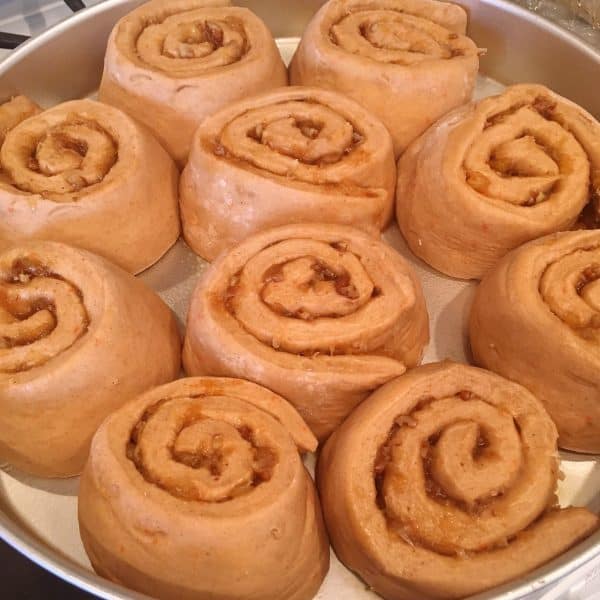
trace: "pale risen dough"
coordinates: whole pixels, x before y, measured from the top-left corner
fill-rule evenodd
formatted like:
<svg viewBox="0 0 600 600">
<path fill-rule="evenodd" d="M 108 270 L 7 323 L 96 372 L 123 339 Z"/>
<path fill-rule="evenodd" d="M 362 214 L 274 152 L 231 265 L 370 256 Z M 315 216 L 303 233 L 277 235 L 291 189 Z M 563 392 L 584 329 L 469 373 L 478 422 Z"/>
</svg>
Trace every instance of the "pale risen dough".
<svg viewBox="0 0 600 600">
<path fill-rule="evenodd" d="M 388 600 L 414 600 L 463 598 L 520 577 L 562 553 L 598 528 L 599 518 L 585 508 L 555 508 L 558 465 L 555 427 L 539 401 L 522 387 L 487 371 L 448 362 L 419 367 L 383 386 L 357 408 L 328 441 L 319 459 L 317 479 L 325 518 L 335 552 L 346 566 L 359 574 L 373 590 Z"/>
<path fill-rule="evenodd" d="M 194 291 L 188 317 L 183 359 L 186 373 L 231 376 L 252 380 L 280 394 L 294 405 L 317 436 L 323 439 L 374 389 L 419 363 L 429 336 L 427 311 L 420 283 L 409 265 L 390 247 L 358 230 L 344 226 L 308 224 L 276 228 L 253 236 L 216 261 L 203 276 Z"/>
<path fill-rule="evenodd" d="M 89 460 L 83 474 L 79 494 L 79 525 L 84 546 L 95 570 L 101 575 L 159 599 L 195 600 L 208 597 L 223 600 L 312 600 L 329 568 L 329 546 L 314 485 L 298 453 L 316 449 L 316 440 L 294 409 L 278 395 L 247 381 L 222 378 L 188 378 L 159 387 L 140 396 L 107 419 L 94 438 Z"/>
<path fill-rule="evenodd" d="M 180 366 L 180 341 L 174 316 L 158 296 L 130 274 L 91 253 L 54 242 L 29 242 L 0 253 L 0 462 L 7 462 L 28 473 L 46 477 L 64 477 L 78 474 L 84 466 L 92 436 L 104 418 L 136 394 L 177 377 Z"/>
<path fill-rule="evenodd" d="M 0 249 L 31 239 L 48 239 L 81 247 L 101 255 L 131 272 L 136 273 L 155 263 L 172 245 L 178 237 L 180 228 L 177 201 L 178 173 L 173 161 L 154 138 L 127 115 L 116 108 L 90 100 L 69 101 L 30 117 L 17 124 L 15 120 L 15 98 L 11 103 L 0 106 L 0 129 L 9 127 L 0 149 Z"/>
<path fill-rule="evenodd" d="M 307 222 L 330 222 L 356 226 L 374 235 L 386 226 L 392 214 L 396 174 L 391 139 L 384 126 L 367 111 L 353 101 L 336 93 L 314 88 L 288 87 L 265 93 L 229 106 L 208 119 L 198 128 L 188 163 L 181 177 L 180 197 L 184 237 L 194 251 L 207 260 L 212 260 L 221 252 L 229 249 L 252 234 L 274 226 Z"/>
<path fill-rule="evenodd" d="M 600 230 L 570 232 L 551 235 L 525 245 L 509 254 L 484 278 L 477 291 L 470 318 L 470 340 L 475 360 L 483 366 L 525 386 L 543 402 L 558 428 L 560 446 L 572 450 L 600 454 Z"/>
<path fill-rule="evenodd" d="M 238 99 L 287 84 L 286 70 L 270 31 L 262 21 L 248 9 L 229 6 L 228 0 L 153 0 L 133 10 L 116 24 L 109 38 L 99 96 L 102 101 L 117 106 L 146 125 L 182 167 L 185 163 L 195 129 L 202 120 L 222 107 Z"/>
</svg>

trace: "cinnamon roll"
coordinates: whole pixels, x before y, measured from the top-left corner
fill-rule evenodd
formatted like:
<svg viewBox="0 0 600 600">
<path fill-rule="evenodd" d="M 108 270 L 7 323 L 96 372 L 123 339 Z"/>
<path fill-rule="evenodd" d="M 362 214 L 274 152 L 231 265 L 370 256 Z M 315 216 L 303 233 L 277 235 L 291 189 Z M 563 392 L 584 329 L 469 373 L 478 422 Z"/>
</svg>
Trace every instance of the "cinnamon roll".
<svg viewBox="0 0 600 600">
<path fill-rule="evenodd" d="M 174 317 L 166 305 L 141 282 L 121 269 L 90 253 L 55 242 L 30 242 L 0 253 L 0 460 L 34 475 L 48 477 L 66 477 L 79 473 L 84 465 L 92 436 L 104 418 L 131 397 L 149 388 L 177 377 L 180 364 L 180 342 Z"/>
<path fill-rule="evenodd" d="M 296 407 L 317 437 L 324 438 L 374 389 L 419 363 L 428 339 L 428 316 L 420 284 L 409 265 L 389 246 L 355 229 L 339 226 L 317 224 L 280 227 L 254 236 L 217 260 L 202 277 L 193 295 L 189 312 L 183 357 L 185 370 L 190 375 L 205 374 L 233 376 L 254 381 L 280 394 Z"/>
<path fill-rule="evenodd" d="M 329 546 L 314 485 L 299 456 L 299 451 L 315 450 L 317 442 L 294 409 L 279 396 L 252 383 L 236 379 L 186 378 L 148 391 L 109 417 L 98 430 L 81 481 L 79 496 L 79 527 L 84 546 L 95 570 L 103 576 L 160 599 L 218 598 L 222 600 L 310 600 L 316 593 L 329 568 Z"/>
<path fill-rule="evenodd" d="M 433 0 L 329 0 L 316 14 L 305 31 L 290 66 L 291 84 L 315 86 L 336 90 L 354 99 L 381 119 L 392 135 L 396 155 L 400 155 L 411 142 L 440 117 L 452 109 L 470 100 L 479 66 L 478 47 L 466 36 L 467 14 L 459 5 Z"/>
<path fill-rule="evenodd" d="M 447 362 L 417 368 L 385 385 L 360 405 L 329 439 L 320 458 L 317 479 L 327 527 L 336 553 L 345 565 L 359 574 L 371 588 L 388 600 L 446 599 L 466 597 L 522 576 L 570 548 L 598 528 L 599 518 L 585 508 L 559 509 L 556 505 L 558 462 L 555 427 L 539 401 L 524 388 L 491 373 L 473 367 Z"/>
<path fill-rule="evenodd" d="M 287 84 L 286 69 L 270 32 L 265 24 L 248 9 L 229 6 L 228 0 L 153 0 L 135 9 L 116 24 L 109 38 L 99 96 L 102 101 L 117 106 L 146 125 L 181 166 L 185 164 L 195 129 L 202 120 L 222 107 L 242 98 Z"/>
<path fill-rule="evenodd" d="M 177 201 L 177 170 L 169 156 L 153 138 L 124 113 L 112 107 L 89 100 L 76 100 L 61 104 L 25 120 L 10 129 L 3 140 L 0 153 L 0 249 L 34 238 L 42 238 L 72 244 L 100 254 L 133 273 L 139 272 L 157 261 L 177 239 L 179 232 Z M 6 114 L 0 109 L 0 128 L 6 121 Z"/>
<path fill-rule="evenodd" d="M 398 163 L 397 216 L 399 226 L 412 252 L 436 269 L 458 278 L 480 278 L 510 250 L 528 241 L 547 234 L 572 228 L 582 215 L 600 224 L 600 124 L 580 107 L 540 85 L 523 84 L 509 87 L 503 93 L 450 113 L 432 127 L 407 150 Z"/>
<path fill-rule="evenodd" d="M 194 251 L 209 261 L 255 232 L 281 225 L 316 221 L 353 225 L 375 235 L 387 224 L 392 214 L 396 173 L 390 136 L 380 122 L 354 102 L 335 93 L 313 88 L 290 87 L 277 90 L 231 105 L 208 119 L 198 128 L 188 163 L 181 177 L 180 196 L 184 236 Z"/>
<path fill-rule="evenodd" d="M 470 318 L 470 339 L 474 357 L 479 364 L 525 386 L 543 402 L 558 428 L 560 446 L 575 451 L 600 453 L 600 230 L 569 232 L 552 235 L 530 243 L 508 254 L 486 277 L 478 288 Z"/>
</svg>

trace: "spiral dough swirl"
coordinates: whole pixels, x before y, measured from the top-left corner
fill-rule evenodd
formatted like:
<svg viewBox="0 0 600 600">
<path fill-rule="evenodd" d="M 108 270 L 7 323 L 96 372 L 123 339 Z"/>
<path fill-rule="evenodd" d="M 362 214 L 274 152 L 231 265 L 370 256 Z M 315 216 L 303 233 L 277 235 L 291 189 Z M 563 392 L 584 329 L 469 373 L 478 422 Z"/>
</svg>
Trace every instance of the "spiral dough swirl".
<svg viewBox="0 0 600 600">
<path fill-rule="evenodd" d="M 224 409 L 220 401 L 210 398 L 199 398 L 167 399 L 148 408 L 134 428 L 127 449 L 127 454 L 147 482 L 155 485 L 181 499 L 206 502 L 222 502 L 247 493 L 262 482 L 270 480 L 273 469 L 277 463 L 277 452 L 261 434 L 260 423 L 252 414 L 240 426 L 238 414 L 228 406 Z"/>
<path fill-rule="evenodd" d="M 86 251 L 55 242 L 35 241 L 14 246 L 0 254 L 0 461 L 27 473 L 42 477 L 69 477 L 80 473 L 86 460 L 92 436 L 106 416 L 140 391 L 174 378 L 180 370 L 180 342 L 174 317 L 166 305 L 140 281 L 116 266 Z"/>
<path fill-rule="evenodd" d="M 542 238 L 508 254 L 481 284 L 472 308 L 470 330 L 471 343 L 476 360 L 484 366 L 524 385 L 542 400 L 558 427 L 560 446 L 573 450 L 600 453 L 600 359 L 600 235 L 597 230 L 564 233 Z"/>
<path fill-rule="evenodd" d="M 437 269 L 452 276 L 481 278 L 489 268 L 511 249 L 545 234 L 572 228 L 582 215 L 591 223 L 596 219 L 600 189 L 600 124 L 584 110 L 542 86 L 524 84 L 510 87 L 501 95 L 485 99 L 474 105 L 459 109 L 435 125 L 406 152 L 399 163 L 397 217 L 401 230 L 413 252 Z"/>
<path fill-rule="evenodd" d="M 80 199 L 80 192 L 91 186 L 101 183 L 117 160 L 118 146 L 111 134 L 95 121 L 72 114 L 65 119 L 49 126 L 42 118 L 34 119 L 22 124 L 14 134 L 9 134 L 2 146 L 0 157 L 3 169 L 13 186 L 24 192 L 41 195 L 56 202 L 72 202 Z"/>
<path fill-rule="evenodd" d="M 158 598 L 218 596 L 223 599 L 254 598 L 310 600 L 316 592 L 328 568 L 328 545 L 313 484 L 299 457 L 299 450 L 314 450 L 317 442 L 293 408 L 277 395 L 252 383 L 236 379 L 194 378 L 180 380 L 147 392 L 109 418 L 95 436 L 90 461 L 82 477 L 79 499 L 79 516 L 83 542 L 93 565 L 100 574 Z M 282 562 L 288 566 L 284 571 L 275 567 Z M 241 574 L 233 582 L 231 572 Z"/>
<path fill-rule="evenodd" d="M 59 275 L 51 273 L 44 265 L 34 260 L 19 257 L 13 260 L 11 264 L 0 264 L 0 372 L 7 373 L 23 371 L 43 364 L 70 347 L 86 332 L 89 321 L 80 290 Z"/>
<path fill-rule="evenodd" d="M 90 250 L 107 258 L 129 271 L 136 273 L 156 262 L 179 236 L 179 224 L 176 187 L 178 175 L 173 162 L 155 139 L 132 119 L 117 109 L 93 100 L 75 100 L 41 111 L 26 98 L 18 97 L 0 107 L 0 197 L 0 247 L 17 244 L 32 239 L 44 239 L 67 243 Z M 8 129 L 3 138 L 3 128 Z"/>
<path fill-rule="evenodd" d="M 400 257 L 382 243 L 350 228 L 331 226 L 305 225 L 283 227 L 255 236 L 215 263 L 195 290 L 189 314 L 184 359 L 187 372 L 238 376 L 256 381 L 280 393 L 294 404 L 317 435 L 323 438 L 372 389 L 418 363 L 428 338 L 427 314 L 420 286 L 412 272 Z"/>
<path fill-rule="evenodd" d="M 549 309 L 577 334 L 600 349 L 600 246 L 582 248 L 560 258 L 555 262 L 548 266 L 542 277 L 540 284 L 540 292 Z"/>
<path fill-rule="evenodd" d="M 228 6 L 228 0 L 153 0 L 143 4 L 122 18 L 115 26 L 109 39 L 99 96 L 102 101 L 117 106 L 149 127 L 182 168 L 186 161 L 194 131 L 205 118 L 234 101 L 287 84 L 286 69 L 269 29 L 255 14 L 245 8 Z"/>
<path fill-rule="evenodd" d="M 232 105 L 209 118 L 198 128 L 189 161 L 182 175 L 181 188 L 182 215 L 186 240 L 198 254 L 210 260 L 251 234 L 277 225 L 316 221 L 349 224 L 376 234 L 386 225 L 391 214 L 395 176 L 395 167 L 390 137 L 384 126 L 356 103 L 337 94 L 318 89 L 288 87 Z"/>
<path fill-rule="evenodd" d="M 457 598 L 473 594 L 523 575 L 559 554 L 590 533 L 598 526 L 598 518 L 585 509 L 558 509 L 554 507 L 558 468 L 556 445 L 556 429 L 538 401 L 523 388 L 488 372 L 457 364 L 441 363 L 421 367 L 383 387 L 361 405 L 328 441 L 319 466 L 319 482 L 326 519 L 337 554 L 346 565 L 360 573 L 375 590 L 386 598 L 408 597 Z"/>
<path fill-rule="evenodd" d="M 242 59 L 248 48 L 248 42 L 242 21 L 234 16 L 227 16 L 227 9 L 201 9 L 167 16 L 163 22 L 148 25 L 139 35 L 135 45 L 137 56 L 146 66 L 165 71 L 172 77 L 188 77 L 210 69 L 227 66 Z"/>
<path fill-rule="evenodd" d="M 435 0 L 329 0 L 315 15 L 305 31 L 290 66 L 290 82 L 295 85 L 316 86 L 334 90 L 351 97 L 378 117 L 392 134 L 395 153 L 398 157 L 410 143 L 442 115 L 468 101 L 472 93 L 478 68 L 478 48 L 466 35 L 466 13 L 459 5 Z"/>
<path fill-rule="evenodd" d="M 382 2 L 382 9 L 365 10 L 349 13 L 331 27 L 330 37 L 337 45 L 347 51 L 379 62 L 403 65 L 412 65 L 431 60 L 448 59 L 468 53 L 473 49 L 471 41 L 422 16 L 417 16 L 389 8 Z"/>
</svg>

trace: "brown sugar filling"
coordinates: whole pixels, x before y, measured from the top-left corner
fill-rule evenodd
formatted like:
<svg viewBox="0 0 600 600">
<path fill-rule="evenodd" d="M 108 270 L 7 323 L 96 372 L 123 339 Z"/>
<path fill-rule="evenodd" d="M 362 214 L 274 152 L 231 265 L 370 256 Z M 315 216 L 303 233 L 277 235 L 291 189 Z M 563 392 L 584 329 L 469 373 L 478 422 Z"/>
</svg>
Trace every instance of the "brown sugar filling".
<svg viewBox="0 0 600 600">
<path fill-rule="evenodd" d="M 352 300 L 359 298 L 359 292 L 351 280 L 351 276 L 346 269 L 332 266 L 317 258 L 309 256 L 308 258 L 314 261 L 311 268 L 314 273 L 313 278 L 305 285 L 309 287 L 320 281 L 326 281 L 333 282 L 337 294 Z M 233 299 L 238 293 L 242 269 L 232 276 L 222 298 L 223 305 L 230 314 L 235 317 L 235 309 L 233 305 Z M 262 278 L 263 285 L 282 282 L 284 278 L 284 268 L 287 262 L 275 263 L 265 271 Z M 308 321 L 313 320 L 314 316 L 303 310 L 292 312 L 279 305 L 270 305 L 271 309 L 275 310 L 280 316 Z M 372 297 L 380 296 L 383 292 L 379 287 L 375 287 L 372 293 Z M 333 314 L 321 314 L 319 318 L 338 316 Z M 263 295 L 261 290 L 261 299 Z"/>
<path fill-rule="evenodd" d="M 349 155 L 362 145 L 365 139 L 365 135 L 356 125 L 344 117 L 347 122 L 352 126 L 352 132 L 351 143 L 341 151 L 340 159 L 332 160 L 328 156 L 315 161 L 308 160 L 301 156 L 293 157 L 301 163 L 312 166 L 324 168 L 333 163 L 343 160 L 345 156 Z M 261 169 L 252 165 L 242 158 L 236 155 L 234 151 L 225 147 L 221 140 L 221 136 L 217 137 L 207 142 L 207 147 L 215 155 L 234 163 L 239 163 L 247 168 Z M 289 114 L 294 119 L 295 125 L 302 135 L 308 139 L 313 140 L 318 138 L 324 126 L 323 123 Z M 245 132 L 249 138 L 260 144 L 264 144 L 263 139 L 264 128 L 270 123 L 261 122 L 254 125 Z M 313 98 L 307 97 L 303 98 L 288 99 L 272 104 L 273 108 L 292 101 L 319 106 L 332 111 L 330 107 Z M 336 187 L 336 184 L 328 184 L 324 183 L 319 186 L 323 188 Z M 359 188 L 361 194 L 369 194 L 367 189 Z M 286 178 L 294 178 L 293 172 Z M 275 150 L 269 146 L 270 150 Z"/>
<path fill-rule="evenodd" d="M 387 513 L 387 508 L 383 489 L 386 470 L 392 459 L 392 440 L 401 427 L 415 427 L 417 423 L 413 415 L 437 399 L 428 395 L 417 403 L 410 414 L 397 416 L 385 440 L 379 447 L 376 454 L 373 466 L 376 505 L 385 515 L 389 530 L 400 537 L 403 541 L 412 546 L 423 545 L 419 540 L 410 536 L 408 527 L 395 516 Z M 428 497 L 432 500 L 442 505 L 453 506 L 475 518 L 493 504 L 497 498 L 503 495 L 504 491 L 492 494 L 490 497 L 472 504 L 450 497 L 443 488 L 436 480 L 433 474 L 433 452 L 442 432 L 437 432 L 422 442 L 421 455 L 425 484 L 425 490 Z M 486 454 L 490 445 L 485 429 L 481 428 L 475 446 L 472 451 L 473 460 L 478 460 Z M 461 390 L 454 395 L 461 400 L 466 401 L 479 398 L 476 394 L 469 390 Z M 504 546 L 513 540 L 514 536 L 509 539 L 499 541 L 495 548 Z M 467 554 L 459 550 L 454 555 L 460 555 Z M 520 433 L 520 428 L 515 419 L 514 424 Z"/>
<path fill-rule="evenodd" d="M 31 318 L 38 312 L 47 311 L 52 317 L 52 322 L 42 326 L 35 337 L 28 336 L 24 338 L 2 336 L 0 322 L 0 349 L 7 350 L 32 344 L 42 339 L 51 333 L 57 327 L 57 308 L 55 302 L 51 299 L 42 295 L 35 295 L 31 297 L 27 293 L 25 297 L 9 295 L 8 289 L 11 284 L 17 285 L 25 285 L 33 279 L 48 278 L 63 282 L 80 299 L 83 311 L 83 327 L 76 339 L 84 335 L 89 327 L 90 320 L 84 305 L 82 292 L 76 285 L 51 270 L 41 261 L 29 256 L 24 256 L 14 260 L 10 268 L 0 280 L 0 311 L 19 321 L 24 321 Z M 24 365 L 17 370 L 24 370 L 31 368 Z M 38 366 L 44 362 L 34 365 Z"/>
<path fill-rule="evenodd" d="M 126 456 L 134 464 L 136 469 L 148 483 L 152 484 L 183 500 L 196 501 L 189 489 L 167 486 L 154 479 L 145 467 L 144 458 L 139 450 L 139 443 L 144 433 L 144 429 L 160 408 L 171 402 L 176 402 L 177 398 L 173 399 L 165 398 L 149 406 L 144 412 L 131 430 L 125 449 Z M 233 490 L 231 494 L 226 497 L 218 499 L 218 503 L 226 502 L 236 497 L 249 493 L 251 489 L 271 480 L 278 462 L 278 455 L 273 449 L 258 445 L 255 436 L 255 432 L 249 426 L 242 424 L 235 428 L 242 439 L 251 444 L 254 457 L 252 478 L 250 487 L 246 486 L 241 486 Z M 185 452 L 177 451 L 173 447 L 169 448 L 170 455 L 173 461 L 182 464 L 191 469 L 206 469 L 216 482 L 222 476 L 224 467 L 227 463 L 227 457 L 220 444 L 214 442 L 211 451 Z M 176 437 L 182 431 L 200 421 L 205 417 L 195 417 L 185 421 L 177 432 Z M 201 400 L 203 396 L 192 396 Z"/>
<path fill-rule="evenodd" d="M 600 264 L 592 264 L 585 269 L 581 274 L 576 286 L 577 293 L 581 295 L 583 288 L 594 281 L 600 279 Z"/>
</svg>

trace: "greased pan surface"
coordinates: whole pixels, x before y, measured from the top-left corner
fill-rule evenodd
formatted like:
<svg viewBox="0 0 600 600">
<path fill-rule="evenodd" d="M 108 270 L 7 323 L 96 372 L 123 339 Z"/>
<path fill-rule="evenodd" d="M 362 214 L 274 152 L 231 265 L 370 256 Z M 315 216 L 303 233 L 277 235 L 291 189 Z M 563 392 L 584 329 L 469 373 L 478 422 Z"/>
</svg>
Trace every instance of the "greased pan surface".
<svg viewBox="0 0 600 600">
<path fill-rule="evenodd" d="M 489 52 L 482 60 L 477 96 L 484 96 L 497 92 L 503 84 L 530 81 L 542 83 L 577 102 L 600 118 L 600 98 L 591 82 L 597 80 L 600 69 L 600 54 L 570 34 L 534 14 L 502 0 L 461 0 L 470 13 L 470 36 Z M 78 480 L 43 480 L 31 478 L 6 468 L 0 474 L 0 537 L 37 563 L 75 585 L 108 599 L 144 598 L 144 596 L 104 580 L 93 573 L 78 536 L 76 513 Z M 99 84 L 106 41 L 114 22 L 142 2 L 138 0 L 109 0 L 74 16 L 24 45 L 0 65 L 0 100 L 18 92 L 29 95 L 46 108 L 65 100 L 93 94 Z M 411 255 L 394 225 L 383 235 L 415 268 L 423 284 L 429 311 L 432 337 L 424 362 L 448 358 L 465 362 L 467 316 L 475 285 L 450 279 L 434 272 Z M 180 241 L 158 264 L 140 276 L 176 311 L 182 328 L 191 292 L 206 263 L 197 257 Z M 253 9 L 269 25 L 285 59 L 289 59 L 308 20 L 321 4 L 320 0 L 246 0 L 233 2 Z M 568 574 L 600 553 L 600 531 L 583 543 L 527 577 L 480 595 L 478 599 L 497 598 L 504 600 L 523 598 Z M 587 505 L 596 511 L 600 511 L 600 458 L 563 453 L 562 469 L 566 477 L 560 484 L 559 497 L 562 504 Z M 333 557 L 331 569 L 317 597 L 321 600 L 366 600 L 378 597 Z"/>
</svg>

